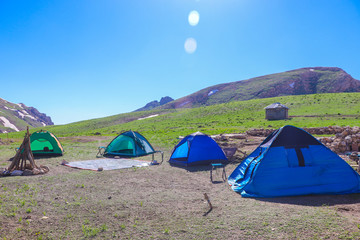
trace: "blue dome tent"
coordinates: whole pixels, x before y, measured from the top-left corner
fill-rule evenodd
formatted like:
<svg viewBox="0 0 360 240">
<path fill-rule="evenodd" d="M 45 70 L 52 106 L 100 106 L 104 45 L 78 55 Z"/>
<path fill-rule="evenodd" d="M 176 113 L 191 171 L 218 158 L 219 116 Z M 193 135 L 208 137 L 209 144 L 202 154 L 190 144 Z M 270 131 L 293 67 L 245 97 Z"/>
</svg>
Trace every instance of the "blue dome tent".
<svg viewBox="0 0 360 240">
<path fill-rule="evenodd" d="M 356 193 L 360 192 L 360 176 L 350 165 L 311 135 L 302 129 L 287 125 L 275 131 L 266 138 L 233 172 L 228 178 L 228 182 L 231 186 L 233 190 L 239 193 L 244 197 L 272 197 L 302 195 L 317 194 L 341 194 Z"/>
<path fill-rule="evenodd" d="M 189 166 L 202 165 L 213 163 L 228 163 L 228 160 L 223 151 L 217 143 L 210 137 L 200 132 L 197 132 L 187 136 L 178 143 L 174 148 L 171 155 L 169 162 L 170 164 L 175 165 L 187 167 Z"/>
</svg>

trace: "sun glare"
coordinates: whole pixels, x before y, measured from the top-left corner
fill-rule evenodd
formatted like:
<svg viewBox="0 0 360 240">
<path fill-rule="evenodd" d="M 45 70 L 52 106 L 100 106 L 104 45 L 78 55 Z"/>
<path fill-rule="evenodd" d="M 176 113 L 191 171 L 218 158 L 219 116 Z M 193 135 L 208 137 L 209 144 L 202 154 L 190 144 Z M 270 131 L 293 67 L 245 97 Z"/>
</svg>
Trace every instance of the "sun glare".
<svg viewBox="0 0 360 240">
<path fill-rule="evenodd" d="M 195 39 L 193 38 L 187 38 L 184 45 L 185 51 L 190 54 L 194 53 L 196 51 L 197 47 L 197 43 Z"/>
<path fill-rule="evenodd" d="M 199 22 L 199 13 L 196 11 L 194 10 L 190 12 L 188 16 L 188 21 L 191 26 L 196 26 Z"/>
</svg>

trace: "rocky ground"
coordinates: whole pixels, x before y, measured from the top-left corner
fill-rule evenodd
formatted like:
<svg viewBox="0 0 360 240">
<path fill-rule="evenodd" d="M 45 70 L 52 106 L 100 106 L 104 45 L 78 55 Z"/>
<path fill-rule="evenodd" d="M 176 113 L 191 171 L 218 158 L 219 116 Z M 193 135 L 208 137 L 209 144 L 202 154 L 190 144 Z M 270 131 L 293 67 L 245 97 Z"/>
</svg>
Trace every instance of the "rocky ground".
<svg viewBox="0 0 360 240">
<path fill-rule="evenodd" d="M 311 128 L 304 128 L 304 130 L 317 137 L 318 140 L 333 151 L 341 156 L 344 160 L 348 161 L 351 165 L 358 164 L 359 160 L 358 155 L 360 151 L 360 127 L 345 127 L 329 126 L 331 127 Z M 234 161 L 240 161 L 251 152 L 253 148 L 257 146 L 271 133 L 277 129 L 253 129 L 241 134 L 224 134 L 212 136 L 225 151 L 228 149 L 237 149 L 233 158 Z"/>
</svg>

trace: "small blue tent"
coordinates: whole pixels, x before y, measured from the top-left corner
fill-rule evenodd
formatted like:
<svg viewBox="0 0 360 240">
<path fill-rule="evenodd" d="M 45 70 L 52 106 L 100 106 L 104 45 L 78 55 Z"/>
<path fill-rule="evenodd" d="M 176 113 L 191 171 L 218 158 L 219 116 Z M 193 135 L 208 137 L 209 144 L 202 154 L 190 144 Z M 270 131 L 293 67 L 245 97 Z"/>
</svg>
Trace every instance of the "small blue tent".
<svg viewBox="0 0 360 240">
<path fill-rule="evenodd" d="M 275 131 L 266 138 L 233 172 L 229 177 L 228 181 L 234 191 L 238 192 L 244 197 L 271 197 L 301 195 L 316 194 L 341 194 L 356 193 L 360 192 L 360 176 L 350 165 L 311 135 L 303 130 L 289 125 L 281 128 Z"/>
<path fill-rule="evenodd" d="M 210 137 L 200 132 L 197 132 L 187 136 L 178 143 L 174 148 L 171 155 L 169 162 L 171 164 L 187 167 L 187 166 L 202 165 L 213 163 L 228 163 L 227 157 L 225 155 L 223 151 L 217 143 Z"/>
</svg>

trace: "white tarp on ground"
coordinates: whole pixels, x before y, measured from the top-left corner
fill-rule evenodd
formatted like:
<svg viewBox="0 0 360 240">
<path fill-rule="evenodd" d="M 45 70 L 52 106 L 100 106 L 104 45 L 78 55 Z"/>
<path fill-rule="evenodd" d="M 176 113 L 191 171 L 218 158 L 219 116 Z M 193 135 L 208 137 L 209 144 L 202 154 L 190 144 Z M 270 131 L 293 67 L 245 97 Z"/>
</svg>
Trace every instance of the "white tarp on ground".
<svg viewBox="0 0 360 240">
<path fill-rule="evenodd" d="M 71 162 L 63 165 L 75 168 L 91 170 L 112 170 L 125 168 L 138 167 L 142 167 L 149 166 L 151 162 L 138 160 L 119 158 L 121 159 L 107 158 L 104 158 L 100 159 Z"/>
</svg>

